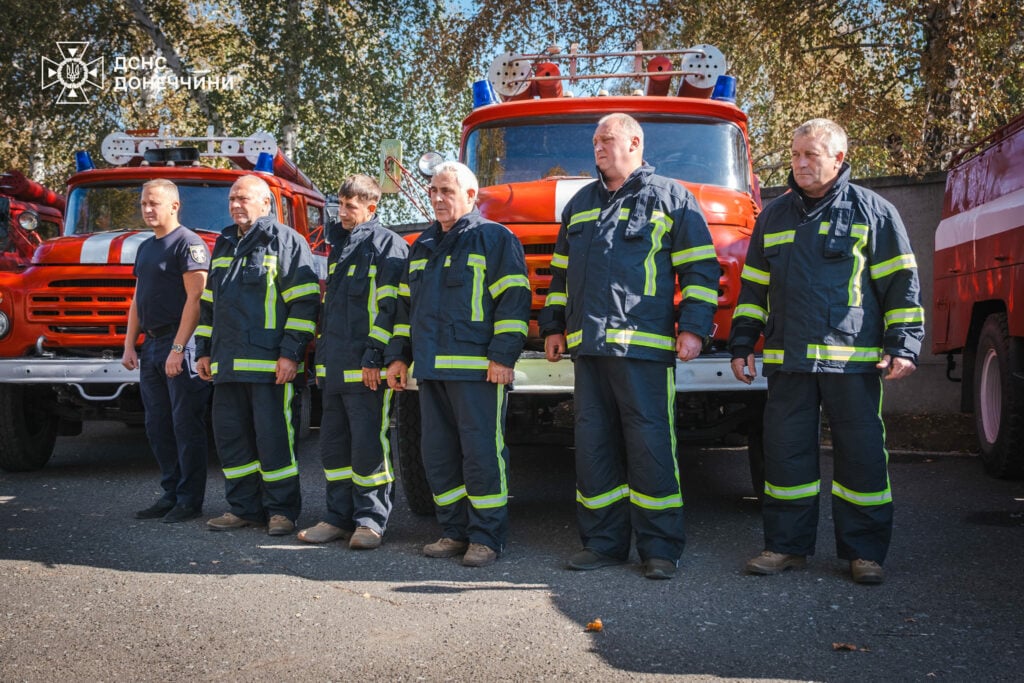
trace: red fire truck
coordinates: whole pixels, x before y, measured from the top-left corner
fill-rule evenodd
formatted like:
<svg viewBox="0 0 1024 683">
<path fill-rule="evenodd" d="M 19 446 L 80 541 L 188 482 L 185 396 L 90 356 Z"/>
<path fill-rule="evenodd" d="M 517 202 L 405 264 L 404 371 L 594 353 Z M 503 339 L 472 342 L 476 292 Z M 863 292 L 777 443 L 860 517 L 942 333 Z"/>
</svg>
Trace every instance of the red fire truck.
<svg viewBox="0 0 1024 683">
<path fill-rule="evenodd" d="M 0 271 L 18 270 L 28 264 L 36 247 L 44 241 L 58 235 L 65 206 L 64 197 L 25 177 L 20 171 L 11 170 L 0 175 Z"/>
<path fill-rule="evenodd" d="M 988 473 L 1000 477 L 1024 476 L 1024 114 L 1020 115 L 958 156 L 948 170 L 942 217 L 935 236 L 934 274 L 933 353 L 947 353 L 947 377 L 962 382 L 961 410 L 974 413 L 982 460 Z M 962 377 L 954 378 L 955 354 L 962 354 Z"/>
<path fill-rule="evenodd" d="M 227 207 L 230 185 L 243 174 L 258 172 L 271 188 L 277 218 L 307 237 L 325 278 L 327 246 L 323 238 L 325 198 L 312 182 L 278 150 L 273 137 L 261 132 L 246 138 L 172 136 L 154 131 L 110 134 L 102 143 L 102 154 L 113 167 L 96 169 L 88 152 L 76 152 L 77 172 L 68 180 L 66 217 L 59 235 L 40 244 L 30 263 L 14 277 L 0 277 L 0 467 L 14 472 L 41 468 L 51 457 L 56 435 L 78 435 L 84 420 L 103 419 L 142 423 L 142 407 L 137 388 L 138 372 L 125 370 L 121 364 L 128 309 L 134 289 L 133 264 L 139 245 L 153 236 L 140 217 L 141 184 L 153 178 L 167 178 L 177 184 L 181 198 L 180 221 L 203 236 L 211 248 L 221 228 L 232 223 Z M 308 423 L 311 402 L 307 389 L 300 409 Z"/>
<path fill-rule="evenodd" d="M 533 295 L 533 313 L 527 346 L 517 365 L 509 405 L 507 439 L 513 443 L 539 437 L 543 443 L 571 440 L 571 431 L 554 429 L 569 405 L 573 388 L 573 366 L 568 357 L 555 365 L 545 360 L 535 317 L 544 304 L 561 211 L 571 197 L 596 176 L 591 138 L 599 118 L 613 112 L 628 112 L 645 128 L 645 158 L 660 174 L 677 179 L 694 193 L 709 223 L 721 268 L 714 332 L 700 359 L 676 364 L 677 422 L 681 439 L 707 443 L 732 435 L 747 436 L 755 488 L 763 488 L 761 423 L 766 387 L 763 377 L 750 386 L 735 381 L 725 348 L 740 287 L 740 276 L 760 199 L 750 157 L 746 115 L 734 105 L 734 78 L 727 76 L 724 56 L 713 46 L 701 45 L 684 50 L 581 55 L 575 45 L 565 54 L 555 48 L 538 55 L 500 55 L 491 66 L 487 81 L 474 84 L 475 108 L 463 122 L 459 159 L 474 171 L 480 182 L 478 206 L 484 215 L 509 227 L 523 243 Z M 423 515 L 433 508 L 420 461 L 418 397 L 415 392 L 403 392 L 398 401 L 399 463 L 410 508 Z M 640 79 L 647 87 L 631 94 L 572 96 L 562 84 L 592 79 Z M 403 170 L 397 145 L 385 143 L 383 152 L 385 188 L 415 196 L 408 188 L 413 176 Z M 582 73 L 580 65 L 619 58 L 633 61 L 632 73 Z M 430 154 L 421 159 L 420 167 L 429 167 Z"/>
</svg>

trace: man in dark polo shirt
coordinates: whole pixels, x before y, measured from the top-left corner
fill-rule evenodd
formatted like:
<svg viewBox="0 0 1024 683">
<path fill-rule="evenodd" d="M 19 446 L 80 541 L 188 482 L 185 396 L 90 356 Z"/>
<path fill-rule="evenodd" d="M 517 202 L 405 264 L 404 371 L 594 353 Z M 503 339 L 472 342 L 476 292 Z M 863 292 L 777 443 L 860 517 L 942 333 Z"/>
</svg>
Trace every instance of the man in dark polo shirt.
<svg viewBox="0 0 1024 683">
<path fill-rule="evenodd" d="M 198 377 L 195 365 L 195 345 L 193 334 L 199 319 L 200 297 L 205 286 L 210 262 L 207 246 L 198 235 L 178 223 L 179 195 L 177 187 L 167 179 L 156 179 L 142 185 L 141 208 L 144 222 L 153 229 L 154 237 L 142 244 L 138 250 L 134 271 L 137 280 L 135 293 L 129 312 L 122 363 L 128 370 L 140 368 L 140 390 L 145 410 L 145 426 L 150 445 L 160 467 L 163 495 L 152 506 L 134 513 L 137 519 L 160 519 L 166 523 L 181 522 L 201 515 L 205 493 L 207 472 L 207 441 L 205 417 L 210 390 L 209 384 Z M 135 343 L 141 331 L 146 335 L 140 355 L 136 353 Z"/>
</svg>

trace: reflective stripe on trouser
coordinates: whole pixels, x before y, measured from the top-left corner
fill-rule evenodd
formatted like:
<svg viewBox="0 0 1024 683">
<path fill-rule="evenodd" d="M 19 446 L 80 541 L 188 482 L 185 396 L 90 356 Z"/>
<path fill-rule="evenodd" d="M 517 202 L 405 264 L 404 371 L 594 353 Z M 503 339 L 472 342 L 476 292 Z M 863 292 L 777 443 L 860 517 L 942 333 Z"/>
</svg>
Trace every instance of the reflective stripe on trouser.
<svg viewBox="0 0 1024 683">
<path fill-rule="evenodd" d="M 376 391 L 323 393 L 323 409 L 320 432 L 320 453 L 326 480 L 326 522 L 350 531 L 359 526 L 366 526 L 383 535 L 386 529 L 394 498 L 394 478 L 389 439 L 389 413 L 393 391 L 383 388 Z"/>
<path fill-rule="evenodd" d="M 173 333 L 157 338 L 146 337 L 140 356 L 140 392 L 145 410 L 145 425 L 147 437 L 161 472 L 161 486 L 164 491 L 163 500 L 202 509 L 206 490 L 208 459 L 206 413 L 212 385 L 198 377 L 195 367 L 195 352 L 194 341 L 189 343 L 182 358 L 183 372 L 172 378 L 166 377 L 165 366 L 174 338 Z"/>
<path fill-rule="evenodd" d="M 226 382 L 215 385 L 213 401 L 213 421 L 215 441 L 225 477 L 225 493 L 231 512 L 245 519 L 261 522 L 273 515 L 283 515 L 295 522 L 301 509 L 301 500 L 297 464 L 294 454 L 294 434 L 292 420 L 292 403 L 295 393 L 293 384 Z"/>
<path fill-rule="evenodd" d="M 887 452 L 884 446 L 884 428 L 880 413 L 881 399 L 881 379 L 877 373 L 799 373 L 777 372 L 768 377 L 768 397 L 764 417 L 764 436 L 766 492 L 763 508 L 765 547 L 776 552 L 809 555 L 815 552 L 820 497 L 809 485 L 819 483 L 820 405 L 827 415 L 833 443 L 833 487 L 824 482 L 819 485 L 822 490 L 838 492 L 832 499 L 837 554 L 842 560 L 863 559 L 884 562 L 891 538 L 893 511 L 887 469 Z M 770 490 L 791 489 L 799 487 L 792 495 L 772 496 Z"/>
<path fill-rule="evenodd" d="M 674 411 L 675 395 L 674 368 L 660 362 L 608 357 L 578 356 L 574 366 L 575 449 L 577 481 L 577 521 L 583 546 L 602 554 L 622 559 L 628 556 L 632 533 L 636 536 L 637 550 L 642 559 L 657 558 L 678 561 L 685 544 L 684 520 L 674 433 Z"/>
<path fill-rule="evenodd" d="M 453 381 L 425 380 L 419 383 L 422 425 L 421 448 L 425 472 L 435 500 L 436 515 L 446 537 L 483 544 L 500 552 L 504 549 L 508 533 L 507 490 L 509 453 L 504 441 L 507 387 L 483 381 Z"/>
</svg>

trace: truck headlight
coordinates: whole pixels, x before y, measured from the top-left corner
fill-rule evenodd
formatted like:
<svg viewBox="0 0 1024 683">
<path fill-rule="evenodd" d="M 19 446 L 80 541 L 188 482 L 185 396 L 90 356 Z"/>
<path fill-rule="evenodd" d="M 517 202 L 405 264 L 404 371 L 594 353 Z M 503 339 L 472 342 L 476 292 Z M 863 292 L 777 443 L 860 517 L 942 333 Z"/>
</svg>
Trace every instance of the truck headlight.
<svg viewBox="0 0 1024 683">
<path fill-rule="evenodd" d="M 8 334 L 11 329 L 10 320 L 6 314 L 2 311 L 0 311 L 0 339 L 4 338 Z"/>
<path fill-rule="evenodd" d="M 39 221 L 38 216 L 34 211 L 26 210 L 21 213 L 19 217 L 19 225 L 25 230 L 31 232 L 37 229 Z"/>
</svg>

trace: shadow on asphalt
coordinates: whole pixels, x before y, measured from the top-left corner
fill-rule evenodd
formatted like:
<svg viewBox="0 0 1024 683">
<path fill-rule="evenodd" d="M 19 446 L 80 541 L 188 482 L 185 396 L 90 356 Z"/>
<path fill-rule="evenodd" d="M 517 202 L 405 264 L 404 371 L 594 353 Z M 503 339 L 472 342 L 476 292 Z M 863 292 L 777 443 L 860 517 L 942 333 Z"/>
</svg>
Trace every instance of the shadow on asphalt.
<svg viewBox="0 0 1024 683">
<path fill-rule="evenodd" d="M 223 480 L 215 465 L 210 466 L 205 518 L 175 525 L 133 519 L 132 512 L 148 505 L 157 497 L 156 471 L 142 431 L 107 425 L 89 428 L 84 437 L 59 439 L 57 455 L 46 469 L 31 474 L 0 474 L 0 560 L 36 563 L 44 567 L 79 565 L 123 571 L 215 576 L 254 574 L 292 576 L 342 587 L 368 582 L 386 582 L 386 596 L 397 601 L 443 599 L 475 593 L 539 593 L 582 631 L 595 617 L 603 621 L 603 631 L 591 634 L 591 651 L 622 673 L 814 680 L 888 679 L 895 670 L 918 677 L 937 672 L 959 678 L 966 665 L 983 657 L 992 663 L 1021 645 L 1020 603 L 1008 602 L 1005 589 L 1011 587 L 1019 599 L 1024 548 L 1020 525 L 984 525 L 970 521 L 983 511 L 1014 515 L 1024 509 L 1024 484 L 986 479 L 972 459 L 940 456 L 893 458 L 892 477 L 897 500 L 897 530 L 885 585 L 868 588 L 850 583 L 845 565 L 835 559 L 827 500 L 823 501 L 818 553 L 806 571 L 758 578 L 742 574 L 743 562 L 761 549 L 761 525 L 756 502 L 750 497 L 745 449 L 685 449 L 682 474 L 686 505 L 688 546 L 675 581 L 649 581 L 641 578 L 635 554 L 630 564 L 587 573 L 565 571 L 563 561 L 579 547 L 575 524 L 572 452 L 563 448 L 514 450 L 511 471 L 511 544 L 495 566 L 479 570 L 422 556 L 421 547 L 439 536 L 435 520 L 410 514 L 399 495 L 384 546 L 375 552 L 354 552 L 338 544 L 311 547 L 292 538 L 270 538 L 257 529 L 209 533 L 203 520 L 223 512 Z M 305 509 L 299 525 L 315 524 L 323 510 L 323 487 L 315 434 L 299 446 Z M 973 628 L 990 637 L 966 653 L 957 640 Z M 834 652 L 834 642 L 853 642 L 870 652 Z M 968 572 L 960 564 L 969 556 L 971 585 L 954 588 Z M 830 477 L 830 458 L 824 457 L 823 483 Z"/>
</svg>

